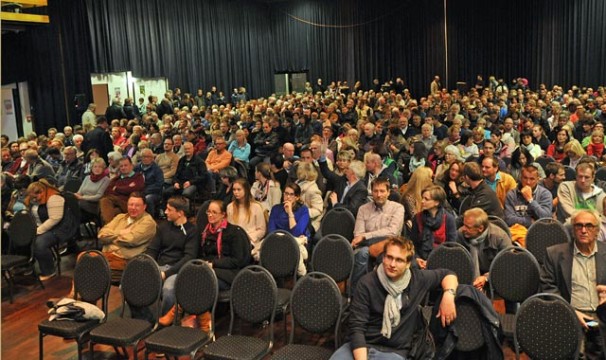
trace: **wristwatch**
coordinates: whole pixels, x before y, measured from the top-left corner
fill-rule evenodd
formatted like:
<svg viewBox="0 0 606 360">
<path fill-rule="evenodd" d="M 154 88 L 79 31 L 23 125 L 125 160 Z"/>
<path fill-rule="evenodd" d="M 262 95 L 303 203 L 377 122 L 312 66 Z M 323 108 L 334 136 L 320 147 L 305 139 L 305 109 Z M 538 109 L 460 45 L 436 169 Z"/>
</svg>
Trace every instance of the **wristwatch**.
<svg viewBox="0 0 606 360">
<path fill-rule="evenodd" d="M 446 288 L 448 289 L 443 289 L 444 294 L 445 293 L 447 292 L 454 296 L 456 296 L 456 290 L 452 288 Z"/>
</svg>

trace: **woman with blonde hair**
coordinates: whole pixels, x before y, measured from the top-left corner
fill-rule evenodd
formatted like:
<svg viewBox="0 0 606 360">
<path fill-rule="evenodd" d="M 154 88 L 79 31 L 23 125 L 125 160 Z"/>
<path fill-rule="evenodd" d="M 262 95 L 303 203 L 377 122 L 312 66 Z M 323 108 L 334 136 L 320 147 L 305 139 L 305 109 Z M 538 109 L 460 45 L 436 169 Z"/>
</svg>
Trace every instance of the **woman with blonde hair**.
<svg viewBox="0 0 606 360">
<path fill-rule="evenodd" d="M 227 218 L 230 223 L 237 225 L 243 228 L 247 234 L 253 247 L 252 252 L 253 257 L 258 260 L 258 254 L 261 242 L 266 233 L 267 229 L 266 217 L 262 206 L 252 197 L 250 184 L 245 178 L 239 178 L 234 181 L 232 186 L 233 200 L 227 207 Z"/>
<path fill-rule="evenodd" d="M 405 209 L 405 215 L 404 219 L 407 232 L 410 233 L 412 226 L 412 222 L 416 214 L 422 210 L 421 197 L 422 190 L 433 184 L 433 173 L 429 167 L 418 167 L 412 174 L 406 186 L 406 188 L 402 194 L 401 202 Z"/>
<path fill-rule="evenodd" d="M 45 178 L 30 184 L 27 189 L 27 196 L 25 200 L 25 205 L 30 208 L 30 211 L 35 220 L 37 227 L 36 232 L 37 236 L 33 246 L 34 256 L 38 262 L 41 275 L 40 279 L 44 281 L 56 275 L 55 263 L 52 248 L 57 245 L 71 239 L 76 233 L 78 225 L 65 200 L 58 189 L 50 184 Z"/>
<path fill-rule="evenodd" d="M 324 204 L 321 191 L 318 187 L 316 182 L 318 174 L 312 163 L 300 162 L 297 171 L 297 183 L 301 189 L 301 201 L 306 205 L 309 210 L 311 224 L 315 231 L 318 231 L 323 214 L 324 208 Z"/>
<path fill-rule="evenodd" d="M 573 167 L 571 168 L 576 168 L 577 163 L 578 164 L 582 157 L 586 156 L 586 153 L 579 141 L 575 139 L 571 139 L 564 147 L 564 151 L 567 157 L 562 161 L 562 165 Z"/>
</svg>

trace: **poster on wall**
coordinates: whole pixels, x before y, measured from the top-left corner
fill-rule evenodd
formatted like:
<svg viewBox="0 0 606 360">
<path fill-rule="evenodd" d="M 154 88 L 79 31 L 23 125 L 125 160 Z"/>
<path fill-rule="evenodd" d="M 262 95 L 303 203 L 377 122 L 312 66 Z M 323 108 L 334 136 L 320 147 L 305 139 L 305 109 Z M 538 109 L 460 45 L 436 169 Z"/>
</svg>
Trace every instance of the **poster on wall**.
<svg viewBox="0 0 606 360">
<path fill-rule="evenodd" d="M 5 113 L 7 115 L 13 115 L 13 104 L 12 100 L 6 99 L 5 101 L 4 99 L 4 103 Z"/>
<path fill-rule="evenodd" d="M 115 90 L 115 98 L 120 99 L 121 91 L 122 90 L 118 87 L 116 87 Z"/>
<path fill-rule="evenodd" d="M 140 86 L 139 87 L 139 92 L 141 95 L 145 95 L 145 87 L 146 86 L 142 85 Z"/>
</svg>

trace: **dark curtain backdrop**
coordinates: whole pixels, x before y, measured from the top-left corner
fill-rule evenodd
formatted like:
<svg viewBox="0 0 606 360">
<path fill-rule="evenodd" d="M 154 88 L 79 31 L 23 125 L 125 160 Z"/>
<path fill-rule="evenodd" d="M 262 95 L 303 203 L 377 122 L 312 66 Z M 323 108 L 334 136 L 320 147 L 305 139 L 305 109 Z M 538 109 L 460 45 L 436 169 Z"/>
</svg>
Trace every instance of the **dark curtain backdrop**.
<svg viewBox="0 0 606 360">
<path fill-rule="evenodd" d="M 447 13 L 448 33 L 448 55 L 445 45 L 443 0 L 387 0 L 381 1 L 345 0 L 270 1 L 236 0 L 49 0 L 50 25 L 32 27 L 20 34 L 2 34 L 2 83 L 29 81 L 37 131 L 73 123 L 72 98 L 80 92 L 91 98 L 90 73 L 132 70 L 135 77 L 167 77 L 171 86 L 194 92 L 199 86 L 206 90 L 214 84 L 228 95 L 234 86 L 245 86 L 253 97 L 267 96 L 274 91 L 273 74 L 280 71 L 308 71 L 310 80 L 320 77 L 327 83 L 334 80 L 361 81 L 366 88 L 375 77 L 383 81 L 401 76 L 416 98 L 427 94 L 434 73 L 448 79 L 447 85 L 452 88 L 459 79 L 473 84 L 476 74 L 495 75 L 508 81 L 517 76 L 528 77 L 533 88 L 540 82 L 570 86 L 574 84 L 593 86 L 606 83 L 606 0 L 448 0 Z"/>
<path fill-rule="evenodd" d="M 35 131 L 41 134 L 51 127 L 56 127 L 61 130 L 67 124 L 81 123 L 73 104 L 74 94 L 85 94 L 89 100 L 93 99 L 90 76 L 92 63 L 91 48 L 86 9 L 83 2 L 79 0 L 50 0 L 46 10 L 51 20 L 51 24 L 32 27 L 23 32 L 2 34 L 2 84 L 28 81 Z"/>
<path fill-rule="evenodd" d="M 471 85 L 475 84 L 476 74 L 483 74 L 486 81 L 489 75 L 503 78 L 508 82 L 519 76 L 529 78 L 531 88 L 538 88 L 538 83 L 546 83 L 549 87 L 557 83 L 567 88 L 575 84 L 595 87 L 606 83 L 606 1 L 600 0 L 506 0 L 495 1 L 473 0 L 449 0 L 447 4 L 449 86 L 453 88 L 456 81 L 466 81 Z"/>
</svg>

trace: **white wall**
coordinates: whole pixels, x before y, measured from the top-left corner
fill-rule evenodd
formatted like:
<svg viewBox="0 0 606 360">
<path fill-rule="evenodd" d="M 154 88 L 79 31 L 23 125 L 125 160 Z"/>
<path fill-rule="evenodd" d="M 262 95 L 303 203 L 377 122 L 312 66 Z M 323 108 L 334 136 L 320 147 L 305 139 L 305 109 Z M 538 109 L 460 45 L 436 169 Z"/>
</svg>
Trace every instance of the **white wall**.
<svg viewBox="0 0 606 360">
<path fill-rule="evenodd" d="M 108 94 L 109 102 L 111 105 L 111 101 L 117 97 L 122 101 L 126 98 L 130 96 L 128 84 L 128 77 L 126 72 L 117 72 L 119 73 L 97 74 L 91 74 L 91 81 L 93 85 L 98 84 L 108 84 Z"/>
<path fill-rule="evenodd" d="M 23 135 L 27 135 L 33 131 L 33 128 L 30 115 L 30 102 L 27 82 L 16 83 L 3 85 L 1 91 L 1 125 L 0 130 L 2 134 L 8 135 L 11 141 L 18 138 L 17 123 L 16 113 L 20 112 L 22 121 L 23 131 Z M 13 95 L 13 89 L 18 89 L 20 104 L 20 108 L 16 110 Z"/>
<path fill-rule="evenodd" d="M 138 99 L 142 97 L 144 98 L 144 102 L 147 103 L 148 96 L 152 95 L 157 96 L 160 101 L 163 98 L 164 94 L 168 88 L 168 83 L 166 78 L 131 78 L 131 93 L 135 103 L 138 104 Z"/>
</svg>

